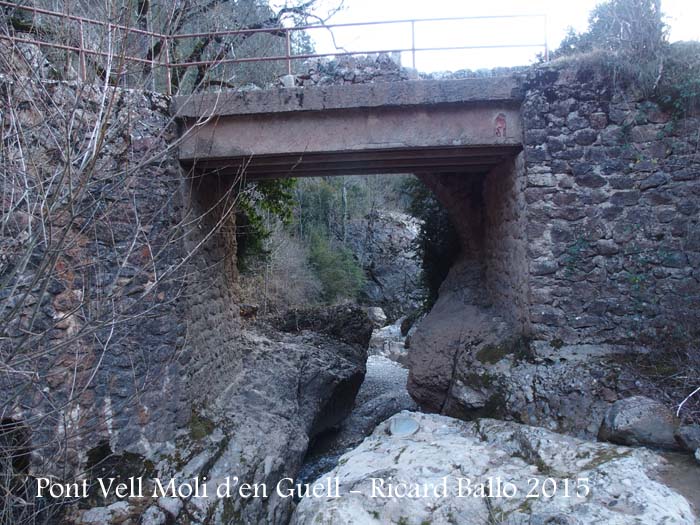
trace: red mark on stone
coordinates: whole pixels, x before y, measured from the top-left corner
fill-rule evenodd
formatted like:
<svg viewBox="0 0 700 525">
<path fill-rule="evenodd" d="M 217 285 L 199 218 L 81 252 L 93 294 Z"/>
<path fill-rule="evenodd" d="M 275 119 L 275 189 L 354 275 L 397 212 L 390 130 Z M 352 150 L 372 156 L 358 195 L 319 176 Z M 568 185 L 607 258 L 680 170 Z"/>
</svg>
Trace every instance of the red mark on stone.
<svg viewBox="0 0 700 525">
<path fill-rule="evenodd" d="M 507 129 L 506 117 L 504 113 L 499 113 L 495 119 L 495 137 L 505 137 Z"/>
</svg>

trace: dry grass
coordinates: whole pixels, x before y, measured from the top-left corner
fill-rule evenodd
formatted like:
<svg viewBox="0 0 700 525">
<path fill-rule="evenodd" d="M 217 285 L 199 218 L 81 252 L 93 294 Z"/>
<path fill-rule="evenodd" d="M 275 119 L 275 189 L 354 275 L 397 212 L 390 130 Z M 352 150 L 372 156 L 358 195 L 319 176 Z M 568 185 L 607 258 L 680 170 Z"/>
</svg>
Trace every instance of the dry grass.
<svg viewBox="0 0 700 525">
<path fill-rule="evenodd" d="M 323 287 L 308 263 L 308 250 L 296 239 L 292 237 L 281 228 L 276 228 L 266 242 L 266 249 L 270 252 L 269 257 L 258 266 L 245 272 L 240 276 L 241 298 L 243 302 L 259 305 L 259 314 L 279 314 L 289 309 L 317 304 Z"/>
<path fill-rule="evenodd" d="M 635 374 L 645 380 L 639 387 L 638 394 L 656 399 L 677 410 L 682 402 L 685 400 L 678 414 L 684 424 L 700 423 L 700 392 L 688 398 L 700 385 L 700 352 L 695 348 L 684 348 L 670 345 L 664 348 L 658 348 L 645 355 L 636 358 L 634 362 L 624 363 Z"/>
</svg>

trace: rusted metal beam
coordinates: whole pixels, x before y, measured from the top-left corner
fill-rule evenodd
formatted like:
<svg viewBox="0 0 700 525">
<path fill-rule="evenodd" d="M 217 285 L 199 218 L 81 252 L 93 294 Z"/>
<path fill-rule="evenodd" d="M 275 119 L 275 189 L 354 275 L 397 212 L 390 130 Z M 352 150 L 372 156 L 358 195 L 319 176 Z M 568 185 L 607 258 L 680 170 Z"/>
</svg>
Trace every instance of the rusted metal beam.
<svg viewBox="0 0 700 525">
<path fill-rule="evenodd" d="M 503 146 L 491 148 L 428 148 L 333 152 L 310 154 L 293 154 L 250 157 L 235 157 L 224 159 L 200 159 L 182 162 L 185 168 L 194 169 L 198 174 L 217 173 L 223 175 L 234 175 L 243 174 L 251 180 L 296 177 L 326 176 L 359 174 L 408 173 L 420 172 L 485 173 L 502 162 L 516 155 L 522 148 L 518 146 Z"/>
</svg>

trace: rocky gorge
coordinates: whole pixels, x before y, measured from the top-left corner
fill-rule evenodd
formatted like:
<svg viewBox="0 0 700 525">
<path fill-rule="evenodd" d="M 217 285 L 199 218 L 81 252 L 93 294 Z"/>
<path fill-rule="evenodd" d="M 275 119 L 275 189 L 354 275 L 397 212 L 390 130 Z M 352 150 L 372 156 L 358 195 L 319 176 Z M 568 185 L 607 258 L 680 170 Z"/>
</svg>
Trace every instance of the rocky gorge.
<svg viewBox="0 0 700 525">
<path fill-rule="evenodd" d="M 410 246 L 419 224 L 412 218 L 387 212 L 350 226 L 352 251 L 371 276 L 362 294 L 366 303 L 295 309 L 267 318 L 241 302 L 236 263 L 237 248 L 229 187 L 214 176 L 202 180 L 186 178 L 169 150 L 175 135 L 166 97 L 110 87 L 112 128 L 97 169 L 96 183 L 86 191 L 76 217 L 57 213 L 55 227 L 68 227 L 71 242 L 44 282 L 34 276 L 42 267 L 25 266 L 19 250 L 31 238 L 22 233 L 31 222 L 25 212 L 14 214 L 3 242 L 2 264 L 14 285 L 2 290 L 3 312 L 23 312 L 3 327 L 3 346 L 31 341 L 41 352 L 34 367 L 3 377 L 2 446 L 22 435 L 22 424 L 34 424 L 35 414 L 50 414 L 46 423 L 33 427 L 19 466 L 6 461 L 3 468 L 33 490 L 42 473 L 63 471 L 67 480 L 111 476 L 183 483 L 198 477 L 211 493 L 229 477 L 271 488 L 266 497 L 197 498 L 187 493 L 148 498 L 91 495 L 87 501 L 46 504 L 27 497 L 45 523 L 181 524 L 391 523 L 406 524 L 698 523 L 700 426 L 670 399 L 639 366 L 660 356 L 650 341 L 693 334 L 698 308 L 698 201 L 700 197 L 697 115 L 676 118 L 640 93 L 615 91 L 608 75 L 588 64 L 558 63 L 508 73 L 518 77 L 525 130 L 523 151 L 487 174 L 469 178 L 423 174 L 420 178 L 447 210 L 459 234 L 461 253 L 442 285 L 436 302 L 410 326 L 405 317 L 420 305 L 419 270 Z M 55 130 L 67 125 L 58 108 L 79 108 L 72 134 L 88 138 L 100 115 L 100 92 L 71 82 L 3 83 L 9 98 L 20 100 L 29 150 L 45 164 L 67 162 L 40 124 Z M 416 76 L 385 56 L 313 64 L 293 81 L 303 86 L 407 81 Z M 284 497 L 271 489 L 287 478 L 336 483 L 344 497 Z M 48 378 L 47 389 L 13 387 L 17 377 Z M 671 375 L 698 376 L 691 361 L 686 371 L 671 362 Z M 38 112 L 35 100 L 47 100 L 53 111 Z M 421 497 L 397 497 L 396 489 L 421 493 Z M 120 318 L 103 317 L 121 304 Z"/>
</svg>

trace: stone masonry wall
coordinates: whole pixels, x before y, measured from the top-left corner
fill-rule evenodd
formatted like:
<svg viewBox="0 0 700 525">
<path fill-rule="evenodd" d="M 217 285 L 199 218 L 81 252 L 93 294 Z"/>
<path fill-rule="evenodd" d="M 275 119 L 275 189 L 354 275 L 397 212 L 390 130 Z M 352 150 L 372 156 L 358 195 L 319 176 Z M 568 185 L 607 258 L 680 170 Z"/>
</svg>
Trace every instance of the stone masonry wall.
<svg viewBox="0 0 700 525">
<path fill-rule="evenodd" d="M 528 275 L 527 247 L 525 235 L 525 204 L 524 193 L 525 179 L 523 154 L 519 154 L 515 159 L 503 163 L 489 172 L 483 181 L 484 251 L 484 266 L 485 282 L 490 298 L 499 308 L 501 315 L 521 331 L 529 332 Z"/>
<path fill-rule="evenodd" d="M 654 103 L 613 84 L 612 79 L 589 66 L 567 68 L 536 68 L 525 79 L 522 111 L 525 133 L 526 185 L 525 191 L 531 313 L 534 336 L 567 342 L 633 342 L 641 339 L 651 343 L 663 334 L 689 337 L 698 324 L 700 301 L 700 158 L 698 154 L 700 120 L 696 117 L 675 119 Z"/>
<path fill-rule="evenodd" d="M 183 277 L 177 266 L 183 255 L 178 231 L 183 208 L 180 167 L 168 146 L 176 136 L 166 97 L 142 92 L 109 88 L 106 93 L 94 86 L 16 79 L 1 81 L 0 124 L 3 135 L 3 229 L 0 241 L 0 312 L 3 316 L 0 341 L 4 371 L 0 380 L 0 402 L 3 424 L 27 424 L 35 473 L 61 472 L 55 464 L 64 464 L 68 476 L 73 468 L 84 466 L 90 449 L 106 444 L 114 451 L 127 449 L 145 454 L 170 438 L 188 416 L 183 408 L 182 368 L 177 358 L 186 340 L 178 301 L 183 292 Z"/>
<path fill-rule="evenodd" d="M 523 176 L 523 160 L 520 154 L 516 159 L 505 161 L 486 174 L 422 174 L 418 177 L 431 189 L 450 215 L 450 219 L 458 232 L 461 248 L 458 274 L 464 276 L 470 273 L 469 281 L 475 303 L 483 307 L 495 306 L 497 314 L 519 330 L 527 331 L 529 327 L 528 280 L 527 270 L 528 266 L 525 242 Z M 465 285 L 467 280 L 451 279 L 452 284 Z"/>
<path fill-rule="evenodd" d="M 235 214 L 230 213 L 234 198 L 232 181 L 213 176 L 193 177 L 186 181 L 188 200 L 191 204 L 190 213 L 198 218 L 197 227 L 190 229 L 185 244 L 186 253 L 194 253 L 188 268 L 188 291 L 182 306 L 185 310 L 184 319 L 187 324 L 187 343 L 181 361 L 185 367 L 186 386 L 189 409 L 205 405 L 229 386 L 239 366 L 239 355 L 235 350 L 241 328 L 237 285 Z"/>
<path fill-rule="evenodd" d="M 8 219 L 0 247 L 0 274 L 18 287 L 5 286 L 0 293 L 0 312 L 8 316 L 16 305 L 21 309 L 2 329 L 3 356 L 18 353 L 6 362 L 13 371 L 0 378 L 0 402 L 2 421 L 26 424 L 30 430 L 35 473 L 57 472 L 57 463 L 67 467 L 67 475 L 87 465 L 90 451 L 106 443 L 113 452 L 131 451 L 148 456 L 160 450 L 189 422 L 192 410 L 200 408 L 231 384 L 242 357 L 234 352 L 240 329 L 236 268 L 232 181 L 183 174 L 172 148 L 177 135 L 166 97 L 144 92 L 109 89 L 107 99 L 114 94 L 114 102 L 103 117 L 109 131 L 97 156 L 95 170 L 78 170 L 79 157 L 73 165 L 76 179 L 84 178 L 85 191 L 78 196 L 77 216 L 70 225 L 67 215 L 71 205 L 67 185 L 56 185 L 53 191 L 61 196 L 54 207 L 53 236 L 66 232 L 68 242 L 45 251 L 41 242 L 32 250 L 28 214 L 20 204 Z M 72 132 L 77 151 L 83 151 L 99 119 L 100 88 L 66 83 L 28 81 L 25 85 L 1 84 L 26 130 L 23 151 L 40 166 L 29 178 L 46 181 L 66 167 L 58 154 L 55 138 Z M 58 252 L 53 271 L 39 272 L 39 265 L 18 266 L 27 252 L 37 261 L 52 251 Z M 67 130 L 72 112 L 79 116 L 73 130 Z M 5 117 L 2 128 L 8 136 L 13 124 Z M 10 206 L 11 192 L 4 192 L 4 205 Z M 38 376 L 36 383 L 26 380 L 28 371 Z M 21 179 L 7 174 L 6 184 Z M 4 116 L 11 115 L 10 107 L 2 107 Z M 27 331 L 38 334 L 27 340 Z M 52 112 L 37 110 L 48 105 Z"/>
</svg>

